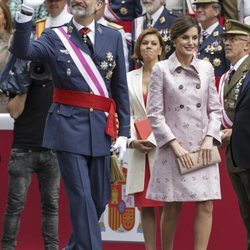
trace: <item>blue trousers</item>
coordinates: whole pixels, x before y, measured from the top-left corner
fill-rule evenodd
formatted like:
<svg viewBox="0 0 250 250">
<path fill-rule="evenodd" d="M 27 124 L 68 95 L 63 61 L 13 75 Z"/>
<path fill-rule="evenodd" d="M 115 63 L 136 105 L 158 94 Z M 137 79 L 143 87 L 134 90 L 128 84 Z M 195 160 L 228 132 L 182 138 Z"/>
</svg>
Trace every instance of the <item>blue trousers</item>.
<svg viewBox="0 0 250 250">
<path fill-rule="evenodd" d="M 109 200 L 111 192 L 110 179 L 109 181 L 110 163 L 110 155 L 97 157 L 86 156 L 63 152 L 57 152 L 57 156 L 68 199 L 69 204 L 72 229 L 72 233 L 68 245 L 66 246 L 66 250 L 102 250 L 102 245 L 101 234 L 98 221 L 105 209 L 105 207 Z"/>
</svg>

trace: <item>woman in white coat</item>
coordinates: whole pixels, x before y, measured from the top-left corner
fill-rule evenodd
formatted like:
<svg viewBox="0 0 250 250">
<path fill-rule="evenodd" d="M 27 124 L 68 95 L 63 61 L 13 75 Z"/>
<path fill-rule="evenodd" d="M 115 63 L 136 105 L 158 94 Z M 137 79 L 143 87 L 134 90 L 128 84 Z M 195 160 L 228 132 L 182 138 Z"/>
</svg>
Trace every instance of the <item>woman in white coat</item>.
<svg viewBox="0 0 250 250">
<path fill-rule="evenodd" d="M 200 160 L 206 166 L 211 160 L 211 151 L 214 141 L 220 144 L 220 129 L 221 107 L 215 85 L 213 66 L 208 62 L 196 58 L 195 53 L 197 49 L 200 28 L 196 20 L 189 16 L 183 16 L 176 19 L 172 25 L 170 33 L 171 39 L 175 46 L 176 50 L 167 60 L 157 63 L 153 69 L 149 93 L 147 109 L 148 115 L 157 143 L 157 149 L 156 158 L 146 197 L 152 199 L 165 202 L 162 214 L 162 227 L 163 250 L 172 250 L 177 222 L 179 217 L 183 202 L 192 201 L 196 203 L 196 215 L 194 225 L 194 250 L 206 250 L 210 236 L 212 223 L 213 200 L 221 198 L 218 163 L 181 176 L 178 166 L 177 157 L 185 167 L 191 168 L 194 164 L 190 156 L 191 152 L 198 151 Z"/>
<path fill-rule="evenodd" d="M 151 28 L 144 30 L 138 38 L 135 49 L 134 59 L 138 59 L 143 62 L 143 67 L 132 71 L 127 74 L 131 113 L 131 137 L 129 141 L 129 147 L 132 148 L 129 152 L 128 168 L 126 190 L 127 194 L 134 194 L 136 207 L 140 208 L 142 224 L 146 250 L 156 250 L 156 227 L 154 207 L 163 206 L 162 202 L 153 201 L 145 198 L 149 180 L 153 165 L 155 153 L 156 142 L 152 131 L 148 138 L 143 140 L 139 138 L 134 126 L 134 122 L 146 117 L 146 108 L 148 88 L 152 70 L 154 64 L 165 57 L 164 42 L 156 29 Z"/>
</svg>

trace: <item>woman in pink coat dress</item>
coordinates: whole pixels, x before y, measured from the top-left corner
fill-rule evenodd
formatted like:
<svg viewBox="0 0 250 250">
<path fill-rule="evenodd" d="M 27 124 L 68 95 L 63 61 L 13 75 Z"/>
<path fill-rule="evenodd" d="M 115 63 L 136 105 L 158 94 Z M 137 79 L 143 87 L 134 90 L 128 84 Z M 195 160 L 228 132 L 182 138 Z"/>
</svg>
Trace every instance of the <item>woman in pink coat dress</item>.
<svg viewBox="0 0 250 250">
<path fill-rule="evenodd" d="M 200 160 L 206 164 L 210 161 L 211 151 L 214 142 L 220 143 L 220 126 L 221 108 L 214 81 L 214 71 L 213 67 L 210 63 L 196 58 L 195 53 L 197 49 L 200 28 L 196 20 L 189 16 L 184 16 L 176 19 L 171 28 L 171 38 L 176 48 L 176 52 L 171 55 L 169 59 L 156 64 L 153 69 L 149 91 L 147 110 L 148 115 L 157 143 L 157 149 L 155 162 L 147 193 L 147 198 L 165 202 L 162 215 L 161 222 L 162 238 L 166 238 L 162 243 L 164 250 L 173 250 L 174 236 L 179 215 L 182 207 L 182 203 L 188 201 L 192 201 L 196 202 L 196 216 L 194 224 L 195 244 L 194 250 L 203 250 L 207 249 L 212 223 L 213 199 L 221 199 L 219 172 L 217 164 L 183 175 L 180 174 L 177 162 L 177 157 L 181 160 L 184 166 L 189 168 L 193 166 L 193 163 L 189 153 L 195 151 L 199 151 L 200 155 Z"/>
</svg>

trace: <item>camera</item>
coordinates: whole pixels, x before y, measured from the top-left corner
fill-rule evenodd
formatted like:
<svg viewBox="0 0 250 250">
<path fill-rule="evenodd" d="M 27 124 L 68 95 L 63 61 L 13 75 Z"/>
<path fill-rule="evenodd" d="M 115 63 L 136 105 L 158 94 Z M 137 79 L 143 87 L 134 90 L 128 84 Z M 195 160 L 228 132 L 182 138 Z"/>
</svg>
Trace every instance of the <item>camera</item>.
<svg viewBox="0 0 250 250">
<path fill-rule="evenodd" d="M 30 62 L 29 65 L 29 74 L 31 79 L 40 80 L 44 80 L 51 79 L 50 73 L 48 69 L 48 67 L 46 63 L 38 62 Z"/>
</svg>

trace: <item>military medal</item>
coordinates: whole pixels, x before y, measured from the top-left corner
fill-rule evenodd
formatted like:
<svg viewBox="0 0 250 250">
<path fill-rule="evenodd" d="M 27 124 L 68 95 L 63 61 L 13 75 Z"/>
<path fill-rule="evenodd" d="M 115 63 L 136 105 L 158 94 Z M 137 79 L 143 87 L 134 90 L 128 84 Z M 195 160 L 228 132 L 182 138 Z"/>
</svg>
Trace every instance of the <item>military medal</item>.
<svg viewBox="0 0 250 250">
<path fill-rule="evenodd" d="M 210 53 L 213 54 L 214 54 L 215 50 L 214 44 L 213 43 L 210 47 Z"/>
<path fill-rule="evenodd" d="M 123 15 L 127 15 L 128 11 L 128 9 L 127 8 L 123 6 L 123 7 L 120 8 L 120 13 Z"/>
<path fill-rule="evenodd" d="M 203 36 L 200 36 L 199 43 L 202 44 L 203 42 Z"/>
<path fill-rule="evenodd" d="M 113 56 L 111 52 L 107 52 L 106 55 L 106 59 L 107 57 L 108 61 L 113 61 Z"/>
<path fill-rule="evenodd" d="M 165 45 L 165 52 L 168 53 L 171 49 L 170 45 Z"/>
<path fill-rule="evenodd" d="M 201 59 L 204 60 L 208 62 L 210 62 L 209 57 L 205 57 Z"/>
<path fill-rule="evenodd" d="M 101 69 L 101 70 L 105 71 L 105 77 L 108 81 L 112 76 L 113 72 L 114 67 L 115 69 L 116 63 L 114 60 L 114 57 L 112 53 L 110 51 L 106 53 L 106 57 L 105 60 L 102 61 L 100 65 Z"/>
<path fill-rule="evenodd" d="M 213 60 L 213 64 L 215 67 L 219 67 L 221 65 L 221 61 L 220 58 L 216 58 Z"/>
<path fill-rule="evenodd" d="M 229 108 L 234 109 L 235 107 L 235 102 L 230 102 L 229 104 Z"/>
<path fill-rule="evenodd" d="M 222 50 L 222 46 L 220 45 L 217 46 L 217 51 L 221 51 Z"/>
<path fill-rule="evenodd" d="M 108 63 L 106 61 L 102 61 L 100 66 L 101 66 L 102 71 L 103 70 L 107 70 L 108 66 Z"/>
<path fill-rule="evenodd" d="M 234 93 L 234 99 L 237 100 L 240 90 L 241 87 L 246 76 L 246 74 L 242 76 L 235 86 Z"/>
<path fill-rule="evenodd" d="M 163 41 L 166 42 L 168 41 L 168 37 L 165 33 L 162 37 Z"/>
</svg>

